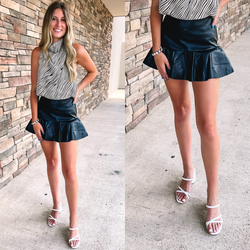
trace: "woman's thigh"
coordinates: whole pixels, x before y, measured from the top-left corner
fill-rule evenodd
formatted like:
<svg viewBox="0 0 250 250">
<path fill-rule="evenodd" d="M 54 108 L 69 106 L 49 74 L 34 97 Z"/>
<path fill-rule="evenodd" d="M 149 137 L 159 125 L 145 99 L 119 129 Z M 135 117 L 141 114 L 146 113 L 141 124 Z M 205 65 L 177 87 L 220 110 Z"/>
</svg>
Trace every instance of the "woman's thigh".
<svg viewBox="0 0 250 250">
<path fill-rule="evenodd" d="M 191 110 L 191 99 L 190 95 L 189 82 L 186 80 L 178 80 L 169 78 L 165 83 L 171 99 L 174 107 L 175 112 L 181 111 L 181 109 L 185 108 L 189 110 Z"/>
<path fill-rule="evenodd" d="M 63 169 L 67 168 L 71 168 L 74 169 L 76 165 L 77 156 L 78 146 L 78 142 L 77 140 L 73 140 L 69 142 L 63 142 L 59 143 L 61 152 L 61 156 L 62 166 Z"/>
<path fill-rule="evenodd" d="M 193 87 L 195 102 L 196 115 L 196 119 L 198 123 L 205 123 L 207 122 L 212 123 L 216 123 L 216 114 L 218 102 L 219 90 L 219 79 L 209 79 L 208 81 L 198 82 L 199 81 L 195 82 L 192 83 Z"/>
<path fill-rule="evenodd" d="M 46 158 L 47 162 L 50 161 L 58 161 L 58 157 L 57 142 L 53 141 L 47 141 L 43 140 L 41 144 L 42 148 Z"/>
</svg>

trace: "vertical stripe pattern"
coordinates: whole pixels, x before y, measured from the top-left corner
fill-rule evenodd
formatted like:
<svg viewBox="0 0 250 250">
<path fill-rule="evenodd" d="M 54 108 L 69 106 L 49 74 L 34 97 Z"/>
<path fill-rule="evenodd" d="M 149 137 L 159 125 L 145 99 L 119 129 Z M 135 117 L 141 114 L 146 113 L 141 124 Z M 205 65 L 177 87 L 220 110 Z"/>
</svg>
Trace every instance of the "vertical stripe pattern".
<svg viewBox="0 0 250 250">
<path fill-rule="evenodd" d="M 160 0 L 159 9 L 159 13 L 163 15 L 168 15 L 173 17 L 177 19 L 186 20 L 196 20 L 205 18 L 209 16 L 213 16 L 212 17 L 216 16 L 218 10 L 218 6 L 219 6 L 218 0 Z"/>
<path fill-rule="evenodd" d="M 50 59 L 46 66 L 47 58 L 43 54 L 41 50 L 40 54 L 37 81 L 37 85 L 36 92 L 37 96 L 42 96 L 52 100 L 57 100 L 66 99 L 71 97 L 75 97 L 77 93 L 77 86 L 76 81 L 72 83 L 69 79 L 69 72 L 65 62 L 66 62 L 66 52 L 62 37 L 62 39 L 55 43 L 50 46 L 48 50 L 49 51 Z"/>
</svg>

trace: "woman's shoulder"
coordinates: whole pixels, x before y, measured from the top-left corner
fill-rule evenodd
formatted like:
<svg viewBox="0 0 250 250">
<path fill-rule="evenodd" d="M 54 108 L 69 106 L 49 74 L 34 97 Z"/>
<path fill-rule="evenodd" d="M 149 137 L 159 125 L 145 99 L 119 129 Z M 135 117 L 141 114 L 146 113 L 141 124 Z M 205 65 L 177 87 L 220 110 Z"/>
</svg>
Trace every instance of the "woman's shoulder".
<svg viewBox="0 0 250 250">
<path fill-rule="evenodd" d="M 81 52 L 86 50 L 84 48 L 81 44 L 75 43 L 72 44 L 75 49 L 77 53 L 81 53 Z"/>
<path fill-rule="evenodd" d="M 36 57 L 39 57 L 40 56 L 41 48 L 39 47 L 35 47 L 32 51 L 32 55 Z"/>
</svg>

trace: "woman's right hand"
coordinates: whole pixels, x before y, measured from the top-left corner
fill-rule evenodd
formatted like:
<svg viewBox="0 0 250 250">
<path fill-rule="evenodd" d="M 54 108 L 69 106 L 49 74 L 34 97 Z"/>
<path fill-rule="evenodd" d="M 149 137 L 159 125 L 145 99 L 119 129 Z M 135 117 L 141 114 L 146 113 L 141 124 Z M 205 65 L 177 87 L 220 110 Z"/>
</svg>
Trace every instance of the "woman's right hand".
<svg viewBox="0 0 250 250">
<path fill-rule="evenodd" d="M 154 56 L 155 63 L 159 72 L 164 80 L 164 81 L 168 80 L 168 76 L 167 74 L 165 64 L 170 70 L 170 65 L 168 60 L 165 54 L 161 52 L 161 53 L 158 54 Z"/>
<path fill-rule="evenodd" d="M 40 142 L 44 140 L 43 139 L 41 133 L 45 134 L 44 133 L 44 131 L 42 125 L 38 122 L 34 124 L 33 127 L 35 133 L 37 137 Z"/>
</svg>

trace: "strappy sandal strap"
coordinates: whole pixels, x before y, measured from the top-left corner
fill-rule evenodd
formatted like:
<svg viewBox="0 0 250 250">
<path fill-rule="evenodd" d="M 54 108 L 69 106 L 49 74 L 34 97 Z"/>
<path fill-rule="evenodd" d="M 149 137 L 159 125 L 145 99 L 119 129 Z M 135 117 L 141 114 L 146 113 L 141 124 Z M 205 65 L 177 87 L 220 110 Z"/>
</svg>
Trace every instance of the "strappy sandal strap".
<svg viewBox="0 0 250 250">
<path fill-rule="evenodd" d="M 78 235 L 74 237 L 70 239 L 69 238 L 69 242 L 74 241 L 72 240 L 79 240 L 80 242 L 80 235 Z M 77 238 L 78 239 L 76 239 L 76 238 Z"/>
<path fill-rule="evenodd" d="M 220 215 L 207 222 L 206 221 L 206 226 L 207 228 L 209 224 L 222 223 L 223 223 L 222 216 L 223 215 Z M 221 218 L 221 220 L 217 220 L 220 218 Z"/>
<path fill-rule="evenodd" d="M 212 206 L 206 205 L 207 208 L 216 208 L 220 206 L 220 204 L 216 204 L 218 205 Z"/>
<path fill-rule="evenodd" d="M 191 195 L 190 194 L 190 193 L 184 190 L 179 186 L 179 188 L 180 190 L 175 191 L 179 193 L 184 193 L 188 198 L 189 199 Z"/>
<path fill-rule="evenodd" d="M 77 227 L 75 228 L 69 228 L 69 230 L 77 230 L 79 228 Z"/>
<path fill-rule="evenodd" d="M 48 218 L 48 219 L 52 219 L 57 222 L 58 222 L 58 219 L 54 218 L 51 214 Z"/>
<path fill-rule="evenodd" d="M 190 179 L 182 177 L 183 180 L 188 181 L 193 181 L 193 179 Z"/>
</svg>

